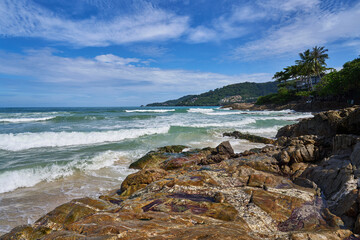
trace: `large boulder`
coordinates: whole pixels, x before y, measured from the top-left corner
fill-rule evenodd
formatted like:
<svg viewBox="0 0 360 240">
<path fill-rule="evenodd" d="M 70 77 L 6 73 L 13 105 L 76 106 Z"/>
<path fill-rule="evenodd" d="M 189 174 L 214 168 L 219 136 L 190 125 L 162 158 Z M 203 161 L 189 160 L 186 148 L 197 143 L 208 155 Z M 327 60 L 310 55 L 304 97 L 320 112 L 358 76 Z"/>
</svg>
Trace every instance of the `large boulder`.
<svg viewBox="0 0 360 240">
<path fill-rule="evenodd" d="M 315 135 L 327 137 L 332 137 L 338 134 L 355 134 L 360 135 L 360 108 L 358 105 L 353 107 L 347 108 L 339 110 L 334 110 L 323 112 L 317 114 L 312 118 L 302 120 L 296 124 L 286 126 L 278 130 L 276 137 L 286 136 L 284 137 L 296 137 L 304 135 Z"/>
</svg>

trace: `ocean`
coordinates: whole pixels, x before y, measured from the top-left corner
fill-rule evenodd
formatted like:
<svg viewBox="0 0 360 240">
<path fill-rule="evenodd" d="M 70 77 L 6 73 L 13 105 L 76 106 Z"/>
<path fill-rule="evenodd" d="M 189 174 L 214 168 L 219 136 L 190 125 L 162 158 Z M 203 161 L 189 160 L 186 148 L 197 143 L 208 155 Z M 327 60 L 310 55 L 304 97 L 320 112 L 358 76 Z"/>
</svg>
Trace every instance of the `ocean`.
<svg viewBox="0 0 360 240">
<path fill-rule="evenodd" d="M 131 163 L 149 151 L 162 146 L 180 144 L 195 148 L 214 147 L 223 141 L 229 140 L 235 151 L 238 152 L 265 145 L 223 137 L 222 133 L 236 130 L 266 137 L 275 137 L 277 130 L 282 126 L 294 123 L 302 118 L 311 117 L 311 113 L 298 113 L 290 110 L 276 111 L 236 111 L 214 107 L 161 107 L 155 108 L 123 107 L 109 108 L 0 108 L 0 235 L 10 230 L 17 225 L 32 223 L 41 216 L 57 206 L 74 198 L 89 196 L 96 197 L 107 191 L 120 187 L 122 181 L 126 176 L 135 171 L 128 168 Z"/>
</svg>

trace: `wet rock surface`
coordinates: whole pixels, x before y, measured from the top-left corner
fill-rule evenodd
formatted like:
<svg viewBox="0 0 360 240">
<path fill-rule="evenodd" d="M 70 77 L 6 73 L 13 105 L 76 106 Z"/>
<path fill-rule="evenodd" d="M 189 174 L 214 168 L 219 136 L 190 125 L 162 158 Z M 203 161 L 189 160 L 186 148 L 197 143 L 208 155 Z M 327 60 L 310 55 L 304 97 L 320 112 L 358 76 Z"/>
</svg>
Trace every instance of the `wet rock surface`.
<svg viewBox="0 0 360 240">
<path fill-rule="evenodd" d="M 223 136 L 227 136 L 236 138 L 237 139 L 243 139 L 251 141 L 249 142 L 254 142 L 268 144 L 272 144 L 276 141 L 275 140 L 263 137 L 250 134 L 244 133 L 242 133 L 238 131 L 233 131 L 235 132 L 228 133 L 224 133 Z"/>
<path fill-rule="evenodd" d="M 58 207 L 41 218 L 33 224 L 15 228 L 0 239 L 290 239 L 359 239 L 360 227 L 360 194 L 358 188 L 360 152 L 358 107 L 344 110 L 321 113 L 310 119 L 280 130 L 274 145 L 235 154 L 229 142 L 223 142 L 217 148 L 191 149 L 184 150 L 186 146 L 171 146 L 152 151 L 130 166 L 141 170 L 126 178 L 118 189 L 96 199 L 88 198 L 76 199 Z"/>
</svg>

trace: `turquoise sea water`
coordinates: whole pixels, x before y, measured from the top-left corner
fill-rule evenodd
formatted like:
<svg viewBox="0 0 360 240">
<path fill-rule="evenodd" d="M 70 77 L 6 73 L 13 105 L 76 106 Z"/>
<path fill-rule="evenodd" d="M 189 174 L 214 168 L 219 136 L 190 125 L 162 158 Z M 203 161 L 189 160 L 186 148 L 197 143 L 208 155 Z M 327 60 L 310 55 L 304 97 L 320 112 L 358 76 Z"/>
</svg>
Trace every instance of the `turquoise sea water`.
<svg viewBox="0 0 360 240">
<path fill-rule="evenodd" d="M 223 141 L 231 139 L 222 137 L 223 132 L 237 130 L 268 137 L 274 137 L 278 129 L 282 126 L 296 122 L 299 118 L 312 117 L 310 113 L 297 113 L 289 110 L 279 111 L 233 111 L 216 107 L 171 107 L 147 108 L 123 107 L 121 108 L 7 108 L 0 109 L 0 234 L 10 230 L 14 226 L 35 221 L 38 217 L 58 205 L 75 197 L 90 196 L 96 196 L 107 190 L 118 188 L 125 176 L 134 171 L 128 169 L 129 164 L 149 151 L 164 145 L 183 144 L 192 147 L 214 147 Z M 250 143 L 244 140 L 231 140 L 233 147 L 238 152 L 262 145 Z"/>
</svg>

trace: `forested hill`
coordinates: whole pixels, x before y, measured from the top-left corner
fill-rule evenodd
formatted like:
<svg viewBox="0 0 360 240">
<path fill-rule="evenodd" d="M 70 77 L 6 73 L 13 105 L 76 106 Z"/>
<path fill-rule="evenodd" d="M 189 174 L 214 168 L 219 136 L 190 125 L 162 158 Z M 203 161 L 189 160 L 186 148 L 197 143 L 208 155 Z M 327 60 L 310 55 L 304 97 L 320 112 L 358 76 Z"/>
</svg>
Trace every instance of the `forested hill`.
<svg viewBox="0 0 360 240">
<path fill-rule="evenodd" d="M 228 104 L 238 102 L 255 102 L 258 97 L 277 92 L 277 83 L 275 82 L 257 83 L 249 82 L 240 83 L 229 85 L 197 95 L 188 95 L 181 98 L 160 103 L 152 103 L 146 106 L 216 106 Z"/>
</svg>

